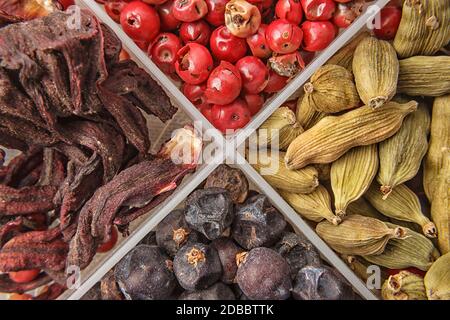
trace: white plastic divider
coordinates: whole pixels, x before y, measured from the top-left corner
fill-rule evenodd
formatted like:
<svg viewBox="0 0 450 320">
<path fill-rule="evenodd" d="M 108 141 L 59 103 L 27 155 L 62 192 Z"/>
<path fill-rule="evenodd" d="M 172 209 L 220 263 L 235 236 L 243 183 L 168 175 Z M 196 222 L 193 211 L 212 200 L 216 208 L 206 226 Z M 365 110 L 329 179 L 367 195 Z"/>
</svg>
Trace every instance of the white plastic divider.
<svg viewBox="0 0 450 320">
<path fill-rule="evenodd" d="M 319 54 L 301 73 L 288 83 L 286 87 L 273 98 L 271 100 L 252 120 L 245 128 L 237 133 L 235 137 L 235 145 L 238 146 L 245 142 L 245 141 L 265 120 L 306 82 L 314 73 L 314 72 L 324 64 L 340 49 L 360 31 L 365 25 L 373 20 L 377 13 L 391 0 L 378 0 L 369 6 L 365 12 L 359 17 L 340 35 L 331 43 L 329 47 Z"/>
<path fill-rule="evenodd" d="M 216 155 L 211 163 L 203 165 L 184 185 L 181 185 L 171 197 L 155 209 L 153 209 L 154 213 L 145 219 L 133 233 L 120 243 L 96 266 L 97 268 L 88 274 L 80 274 L 86 279 L 81 279 L 79 288 L 66 290 L 57 300 L 79 300 L 90 289 L 98 282 L 102 279 L 105 274 L 110 270 L 131 250 L 151 231 L 157 226 L 159 222 L 173 210 L 199 185 L 206 179 L 223 160 L 224 154 L 219 151 Z"/>
<path fill-rule="evenodd" d="M 251 166 L 241 154 L 236 154 L 236 160 L 237 158 L 236 166 L 240 168 L 255 185 L 259 186 L 271 201 L 272 204 L 288 219 L 290 223 L 296 226 L 305 237 L 313 244 L 332 266 L 334 266 L 349 282 L 362 297 L 368 300 L 379 300 L 367 287 L 362 281 L 322 239 L 317 234 L 292 208 L 278 193 L 271 185 L 267 183 L 263 177 Z"/>
</svg>

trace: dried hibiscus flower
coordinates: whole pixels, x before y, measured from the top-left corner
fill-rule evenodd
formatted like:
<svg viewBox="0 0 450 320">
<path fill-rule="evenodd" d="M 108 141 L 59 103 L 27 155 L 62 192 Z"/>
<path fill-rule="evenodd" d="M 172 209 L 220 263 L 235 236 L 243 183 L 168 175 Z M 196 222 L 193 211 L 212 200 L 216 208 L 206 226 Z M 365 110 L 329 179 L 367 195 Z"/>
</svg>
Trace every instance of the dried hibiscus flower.
<svg viewBox="0 0 450 320">
<path fill-rule="evenodd" d="M 45 16 L 62 8 L 58 1 L 54 0 L 0 0 L 0 12 L 3 11 L 5 16 L 6 15 L 17 21 L 26 20 L 30 20 L 36 18 Z"/>
</svg>

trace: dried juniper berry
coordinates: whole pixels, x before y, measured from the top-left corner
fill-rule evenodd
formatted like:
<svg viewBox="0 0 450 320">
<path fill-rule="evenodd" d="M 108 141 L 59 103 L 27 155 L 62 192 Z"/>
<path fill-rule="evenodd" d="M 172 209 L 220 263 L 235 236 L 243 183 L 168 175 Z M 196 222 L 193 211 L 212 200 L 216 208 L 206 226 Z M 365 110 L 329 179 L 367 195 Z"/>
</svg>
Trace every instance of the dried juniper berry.
<svg viewBox="0 0 450 320">
<path fill-rule="evenodd" d="M 142 245 L 138 245 L 123 258 L 115 267 L 115 277 L 120 289 L 127 299 L 136 300 L 151 300 L 166 299 L 170 297 L 177 284 L 172 268 L 172 262 L 162 249 L 156 246 Z"/>
<path fill-rule="evenodd" d="M 234 280 L 236 275 L 237 269 L 236 258 L 237 254 L 245 251 L 237 245 L 235 243 L 232 239 L 223 237 L 214 240 L 210 245 L 215 248 L 218 252 L 222 267 L 223 272 L 222 276 L 221 281 L 227 284 L 231 284 Z"/>
<path fill-rule="evenodd" d="M 262 247 L 253 249 L 247 253 L 242 254 L 238 261 L 239 265 L 236 278 L 238 284 L 245 296 L 252 300 L 284 300 L 289 298 L 292 285 L 289 266 L 283 257 L 275 251 L 269 248 Z"/>
<path fill-rule="evenodd" d="M 203 242 L 203 237 L 197 232 L 189 227 L 185 219 L 183 210 L 175 210 L 165 217 L 156 228 L 156 241 L 159 247 L 163 248 L 170 256 L 175 256 L 179 249 L 188 242 Z"/>
<path fill-rule="evenodd" d="M 228 286 L 221 282 L 219 282 L 206 289 L 195 291 L 185 291 L 180 295 L 179 300 L 235 300 L 236 298 L 232 290 Z"/>
<path fill-rule="evenodd" d="M 221 188 L 208 188 L 194 191 L 186 200 L 185 213 L 185 218 L 190 227 L 206 236 L 210 240 L 218 239 L 222 234 L 232 223 L 234 214 L 233 205 L 229 192 Z"/>
<path fill-rule="evenodd" d="M 340 274 L 334 269 L 327 266 L 306 266 L 299 271 L 295 279 L 292 294 L 293 298 L 297 300 L 350 300 L 355 298 L 355 294 L 352 288 Z"/>
<path fill-rule="evenodd" d="M 202 290 L 207 288 L 219 280 L 222 275 L 222 269 L 219 256 L 217 252 L 213 247 L 200 243 L 188 243 L 178 251 L 174 259 L 173 265 L 175 275 L 180 285 L 186 290 Z"/>
<path fill-rule="evenodd" d="M 233 202 L 236 203 L 243 203 L 247 197 L 249 189 L 248 181 L 244 174 L 238 169 L 232 168 L 225 164 L 221 164 L 220 166 L 216 168 L 206 181 L 205 188 L 216 187 L 224 188 L 229 191 Z"/>
<path fill-rule="evenodd" d="M 286 225 L 287 224 L 283 216 L 273 207 L 268 199 L 265 195 L 257 195 L 250 198 L 243 204 L 236 207 L 235 213 L 235 217 L 232 228 L 232 236 L 237 243 L 242 247 L 248 250 L 258 247 L 264 246 L 268 247 L 273 245 L 279 240 Z"/>
<path fill-rule="evenodd" d="M 291 273 L 291 277 L 293 280 L 296 276 L 299 270 L 308 265 L 320 266 L 321 262 L 320 255 L 316 249 L 305 237 L 291 232 L 286 232 L 283 236 L 281 240 L 276 244 L 274 248 L 279 254 L 285 258 L 290 267 Z"/>
</svg>

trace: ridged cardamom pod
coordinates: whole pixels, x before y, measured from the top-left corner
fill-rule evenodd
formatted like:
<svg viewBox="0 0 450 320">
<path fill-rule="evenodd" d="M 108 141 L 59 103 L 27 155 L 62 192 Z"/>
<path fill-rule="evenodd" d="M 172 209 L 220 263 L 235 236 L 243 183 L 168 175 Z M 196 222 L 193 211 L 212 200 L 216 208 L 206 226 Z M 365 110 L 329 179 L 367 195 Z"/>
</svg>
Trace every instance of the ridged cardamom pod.
<svg viewBox="0 0 450 320">
<path fill-rule="evenodd" d="M 335 213 L 339 216 L 344 216 L 348 205 L 362 196 L 367 190 L 371 184 L 378 170 L 378 163 L 377 144 L 367 146 L 357 147 L 350 150 L 337 160 L 331 166 L 331 184 L 335 201 Z"/>
<path fill-rule="evenodd" d="M 348 205 L 346 212 L 347 215 L 351 215 L 355 214 L 373 218 L 383 221 L 388 221 L 388 218 L 380 213 L 369 203 L 368 202 L 364 197 L 361 197 Z"/>
<path fill-rule="evenodd" d="M 304 95 L 305 103 L 309 104 L 311 108 L 319 112 L 330 113 L 334 113 L 358 107 L 360 103 L 360 99 L 354 83 L 352 73 L 343 67 L 329 64 L 321 67 L 314 73 L 309 82 L 304 85 L 305 97 Z"/>
<path fill-rule="evenodd" d="M 411 267 L 414 267 L 424 271 L 428 270 L 436 259 L 440 256 L 439 251 L 434 246 L 430 239 L 427 238 L 421 234 L 407 228 L 403 228 L 406 232 L 406 236 L 402 239 L 393 239 L 389 240 L 382 254 L 376 255 L 366 255 L 362 257 L 371 263 L 391 269 L 403 269 Z M 398 227 L 396 225 L 386 222 L 386 224 L 392 228 Z"/>
<path fill-rule="evenodd" d="M 327 64 L 339 65 L 345 68 L 350 71 L 352 71 L 352 66 L 354 54 L 356 48 L 362 40 L 370 36 L 369 32 L 362 32 L 355 37 L 335 54 L 332 58 L 328 60 Z"/>
<path fill-rule="evenodd" d="M 450 124 L 450 95 L 446 95 L 435 99 L 433 106 L 429 149 L 425 160 L 423 186 L 426 194 L 431 203 L 431 216 L 438 230 L 438 240 L 439 248 L 443 254 L 450 251 L 450 203 Z"/>
<path fill-rule="evenodd" d="M 375 109 L 365 106 L 349 111 L 343 115 L 335 116 L 327 116 L 321 120 L 314 126 L 300 135 L 292 142 L 287 151 L 285 161 L 289 169 L 298 169 L 313 163 L 330 163 L 336 160 L 353 147 L 373 144 L 384 140 L 396 133 L 399 129 L 405 116 L 417 109 L 417 102 L 413 101 L 405 104 L 399 104 L 395 102 L 390 102 L 383 108 Z"/>
<path fill-rule="evenodd" d="M 450 300 L 450 253 L 447 253 L 436 260 L 426 274 L 424 279 L 426 291 L 429 300 Z"/>
<path fill-rule="evenodd" d="M 370 270 L 369 268 L 371 264 L 362 258 L 358 256 L 350 255 L 341 255 L 341 256 L 344 261 L 357 276 L 365 281 L 367 281 L 372 274 L 373 274 Z M 381 269 L 381 275 L 380 273 L 381 281 L 384 282 L 388 277 L 388 276 L 385 270 Z"/>
<path fill-rule="evenodd" d="M 320 185 L 311 193 L 307 194 L 300 194 L 279 190 L 279 192 L 286 202 L 289 203 L 296 212 L 307 219 L 315 222 L 319 222 L 325 219 L 333 225 L 338 225 L 341 221 L 341 219 L 333 214 L 331 206 L 331 198 L 326 188 Z"/>
<path fill-rule="evenodd" d="M 287 107 L 279 107 L 259 128 L 257 137 L 258 141 L 252 141 L 252 143 L 256 143 L 261 148 L 270 145 L 275 148 L 279 147 L 280 135 L 280 131 L 285 127 L 290 126 L 294 126 L 297 122 L 295 113 L 291 109 Z"/>
<path fill-rule="evenodd" d="M 320 222 L 315 228 L 319 236 L 332 248 L 336 251 L 342 254 L 355 255 L 377 255 L 383 252 L 389 240 L 395 238 L 400 239 L 406 237 L 406 230 L 400 227 L 390 228 L 386 223 L 373 218 L 356 215 L 348 215 L 339 225 L 335 226 L 327 221 Z"/>
<path fill-rule="evenodd" d="M 390 43 L 386 41 L 377 39 L 373 37 L 367 37 L 361 41 L 356 49 L 353 60 L 353 71 L 357 89 L 362 101 L 371 108 L 379 108 L 383 106 L 392 99 L 396 92 L 399 72 L 399 63 L 396 52 Z"/>
<path fill-rule="evenodd" d="M 427 152 L 428 144 L 427 138 L 430 126 L 430 116 L 426 105 L 419 104 L 417 111 L 407 116 L 398 132 L 391 137 L 379 143 L 379 150 L 380 168 L 376 179 L 381 186 L 380 191 L 387 196 L 393 188 L 413 178 L 418 172 L 423 158 Z"/>
<path fill-rule="evenodd" d="M 450 93 L 450 56 L 434 56 L 430 57 L 426 56 L 414 56 L 400 61 L 400 70 L 398 82 L 397 92 L 409 95 L 410 96 L 426 96 L 435 97 Z"/>
<path fill-rule="evenodd" d="M 412 56 L 423 55 L 431 56 L 450 42 L 450 8 L 448 0 L 406 0 L 403 5 L 401 21 L 394 40 L 393 44 L 398 54 L 402 58 L 407 58 Z"/>
<path fill-rule="evenodd" d="M 378 184 L 372 184 L 365 195 L 366 199 L 371 203 L 371 205 L 381 213 L 391 218 L 415 223 L 421 226 L 423 232 L 427 237 L 434 238 L 437 236 L 437 232 L 435 224 L 422 213 L 420 202 L 416 194 L 403 184 L 395 187 L 387 198 L 383 198 L 379 191 Z"/>
<path fill-rule="evenodd" d="M 279 136 L 279 150 L 286 151 L 289 146 L 292 142 L 296 138 L 302 133 L 304 132 L 304 130 L 298 122 L 297 122 L 292 125 L 289 125 L 284 127 L 280 129 Z"/>
<path fill-rule="evenodd" d="M 318 172 L 319 176 L 319 181 L 327 182 L 330 181 L 331 164 L 316 164 L 315 166 Z"/>
<path fill-rule="evenodd" d="M 299 123 L 304 130 L 308 130 L 312 127 L 323 118 L 326 116 L 326 113 L 319 112 L 312 108 L 312 107 L 304 97 L 298 99 L 296 113 L 297 122 Z"/>
<path fill-rule="evenodd" d="M 314 191 L 319 184 L 318 173 L 315 167 L 310 166 L 297 170 L 290 170 L 286 168 L 284 161 L 284 153 L 282 152 L 277 153 L 268 151 L 266 154 L 254 151 L 249 151 L 247 156 L 250 164 L 256 169 L 269 184 L 275 188 L 295 193 L 310 193 Z"/>
<path fill-rule="evenodd" d="M 408 271 L 403 270 L 398 273 L 389 277 L 384 283 L 382 287 L 382 296 L 384 300 L 427 300 L 424 283 L 424 279 L 417 275 Z"/>
</svg>

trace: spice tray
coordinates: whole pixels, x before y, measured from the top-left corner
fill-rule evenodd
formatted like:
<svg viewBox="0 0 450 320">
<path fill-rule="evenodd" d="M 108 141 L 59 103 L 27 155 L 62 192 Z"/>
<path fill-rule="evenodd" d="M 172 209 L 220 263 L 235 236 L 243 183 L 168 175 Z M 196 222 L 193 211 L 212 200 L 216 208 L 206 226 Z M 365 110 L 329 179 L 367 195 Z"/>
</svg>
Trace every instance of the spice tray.
<svg viewBox="0 0 450 320">
<path fill-rule="evenodd" d="M 170 212 L 180 204 L 197 186 L 201 184 L 227 155 L 233 157 L 234 149 L 227 148 L 228 155 L 220 151 L 215 156 L 215 160 L 199 166 L 196 173 L 190 177 L 186 178 L 173 195 L 163 203 L 131 226 L 129 236 L 121 240 L 111 252 L 102 255 L 98 255 L 88 268 L 82 271 L 80 285 L 77 289 L 68 290 L 58 299 L 79 299 L 137 244 Z M 219 133 L 181 92 L 177 84 L 164 74 L 151 60 L 125 33 L 106 13 L 101 6 L 94 1 L 88 0 L 78 0 L 77 4 L 92 11 L 101 21 L 109 26 L 121 40 L 125 48 L 133 59 L 151 75 L 164 89 L 170 97 L 173 103 L 182 110 L 175 120 L 163 127 L 159 137 L 152 137 L 153 147 L 166 140 L 177 122 L 187 122 L 191 119 L 202 125 L 202 129 L 212 131 L 216 141 L 223 145 L 224 141 Z M 324 51 L 317 55 L 315 59 L 280 92 L 267 101 L 265 105 L 261 110 L 244 129 L 239 131 L 233 137 L 227 137 L 228 142 L 235 146 L 241 144 L 280 106 L 294 94 L 309 79 L 312 74 L 371 21 L 378 11 L 387 4 L 389 0 L 380 0 L 372 3 L 370 7 L 350 26 L 338 36 L 336 40 Z M 361 296 L 366 299 L 378 299 L 349 268 L 281 198 L 249 164 L 243 158 L 239 165 L 251 181 L 267 194 L 271 201 L 285 216 L 292 225 L 311 240 L 327 261 L 339 270 Z"/>
<path fill-rule="evenodd" d="M 340 259 L 313 231 L 280 197 L 251 166 L 247 163 L 243 157 L 238 156 L 237 163 L 229 166 L 242 172 L 249 182 L 249 190 L 253 191 L 266 196 L 273 206 L 282 214 L 288 225 L 290 225 L 295 233 L 305 236 L 309 238 L 319 253 L 325 265 L 332 266 L 341 273 L 353 287 L 353 291 L 356 293 L 355 298 L 359 297 L 372 300 L 377 299 L 377 296 L 366 288 L 366 287 Z M 100 282 L 93 283 L 93 289 L 80 299 L 90 299 L 98 293 Z M 152 230 L 144 240 L 143 243 L 147 244 L 156 245 L 154 230 Z M 70 298 L 80 298 L 82 290 L 73 294 Z M 175 209 L 185 209 L 184 199 Z M 230 231 L 226 230 L 223 234 L 227 235 Z M 152 224 L 153 228 L 157 227 L 157 224 Z M 203 187 L 203 182 L 198 186 Z M 112 264 L 108 261 L 108 266 Z"/>
</svg>

